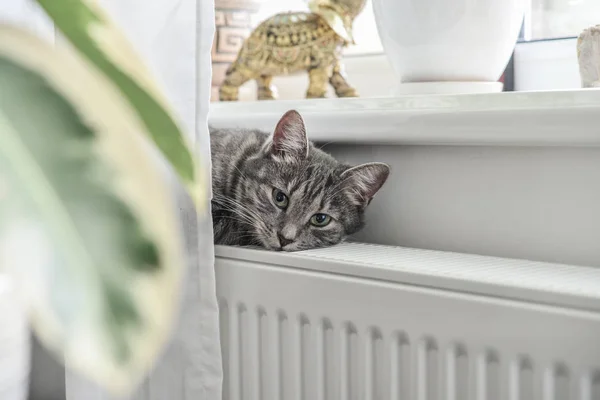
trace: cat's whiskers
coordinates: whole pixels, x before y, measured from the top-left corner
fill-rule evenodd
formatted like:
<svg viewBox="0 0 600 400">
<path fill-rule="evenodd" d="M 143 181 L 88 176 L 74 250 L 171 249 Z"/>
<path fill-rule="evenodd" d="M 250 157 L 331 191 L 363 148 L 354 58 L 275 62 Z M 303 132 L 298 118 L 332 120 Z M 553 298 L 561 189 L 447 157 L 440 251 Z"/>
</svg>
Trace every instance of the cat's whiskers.
<svg viewBox="0 0 600 400">
<path fill-rule="evenodd" d="M 256 222 L 263 223 L 262 218 L 256 211 L 250 209 L 239 200 L 236 198 L 240 196 L 239 195 L 236 190 L 235 192 L 234 190 L 234 198 L 230 198 L 229 200 L 234 204 L 241 210 L 249 215 L 249 216 L 254 217 L 255 221 Z"/>
<path fill-rule="evenodd" d="M 334 143 L 334 141 L 330 141 L 325 143 L 318 145 L 320 146 L 314 146 L 320 150 L 323 150 L 323 148 L 329 145 Z"/>
<path fill-rule="evenodd" d="M 221 216 L 220 218 L 235 220 L 238 222 L 240 222 L 250 226 L 254 226 L 255 224 L 254 220 L 251 218 L 241 213 L 239 213 L 237 209 L 230 206 L 225 205 L 221 204 L 223 210 L 231 212 L 233 214 L 230 216 Z"/>
<path fill-rule="evenodd" d="M 249 209 L 240 202 L 239 200 L 222 196 L 220 199 L 223 201 L 228 202 L 230 206 L 235 206 L 235 208 L 231 207 L 230 211 L 238 212 L 238 211 L 242 212 L 245 216 L 252 217 L 256 218 L 260 222 L 260 218 L 258 214 Z"/>
<path fill-rule="evenodd" d="M 241 223 L 245 225 L 252 226 L 248 223 L 249 222 L 245 220 L 235 216 L 220 216 L 219 218 L 223 219 L 230 220 Z"/>
<path fill-rule="evenodd" d="M 249 179 L 248 178 L 236 165 L 233 165 L 233 168 L 240 173 L 241 177 L 245 180 Z"/>
<path fill-rule="evenodd" d="M 255 225 L 255 221 L 251 218 L 245 214 L 241 213 L 235 208 L 225 206 L 222 208 L 226 211 L 230 211 L 234 214 L 231 216 L 224 216 L 221 218 L 226 218 L 228 219 L 235 220 L 238 222 L 240 222 L 250 226 L 251 227 Z"/>
<path fill-rule="evenodd" d="M 253 225 L 254 221 L 251 217 L 251 216 L 246 214 L 235 205 L 231 204 L 228 204 L 222 201 L 217 201 L 217 204 L 226 211 L 230 211 L 231 212 L 235 215 L 243 219 L 251 225 Z M 223 199 L 221 200 L 225 200 L 227 199 Z"/>
<path fill-rule="evenodd" d="M 222 201 L 229 203 L 229 205 L 220 203 L 230 211 L 234 213 L 245 220 L 250 226 L 258 225 L 265 230 L 267 230 L 266 226 L 257 213 L 249 209 L 245 206 L 235 199 L 217 195 L 215 197 L 217 202 Z"/>
</svg>

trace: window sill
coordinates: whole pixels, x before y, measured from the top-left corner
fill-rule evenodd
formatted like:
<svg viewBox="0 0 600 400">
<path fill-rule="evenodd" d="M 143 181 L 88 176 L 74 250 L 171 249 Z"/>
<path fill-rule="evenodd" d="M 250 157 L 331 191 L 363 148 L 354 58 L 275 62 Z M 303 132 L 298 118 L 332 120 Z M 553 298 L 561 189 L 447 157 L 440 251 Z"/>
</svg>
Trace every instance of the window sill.
<svg viewBox="0 0 600 400">
<path fill-rule="evenodd" d="M 289 109 L 296 109 L 304 116 L 311 141 L 362 144 L 437 145 L 554 146 L 600 146 L 600 132 L 598 128 L 600 111 L 600 90 L 584 90 L 458 95 L 412 96 L 380 98 L 333 99 L 220 103 L 212 103 L 209 119 L 210 125 L 220 128 L 250 128 L 271 131 L 282 114 Z"/>
</svg>

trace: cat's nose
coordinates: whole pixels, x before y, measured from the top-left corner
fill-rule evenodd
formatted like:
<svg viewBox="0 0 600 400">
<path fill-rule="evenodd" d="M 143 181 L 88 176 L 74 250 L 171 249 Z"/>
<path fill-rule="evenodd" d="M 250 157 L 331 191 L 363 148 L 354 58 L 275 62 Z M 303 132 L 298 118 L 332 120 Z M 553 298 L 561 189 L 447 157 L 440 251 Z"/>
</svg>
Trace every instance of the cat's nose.
<svg viewBox="0 0 600 400">
<path fill-rule="evenodd" d="M 280 232 L 279 234 L 278 232 L 278 239 L 281 247 L 283 247 L 293 242 L 294 240 L 292 237 L 291 239 L 286 237 Z"/>
</svg>

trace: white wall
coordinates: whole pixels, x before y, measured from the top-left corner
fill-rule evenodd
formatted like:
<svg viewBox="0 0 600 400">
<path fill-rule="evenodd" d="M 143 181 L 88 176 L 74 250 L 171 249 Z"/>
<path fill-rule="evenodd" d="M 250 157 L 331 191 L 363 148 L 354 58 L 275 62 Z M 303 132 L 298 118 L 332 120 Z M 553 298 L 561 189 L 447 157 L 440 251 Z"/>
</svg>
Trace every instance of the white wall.
<svg viewBox="0 0 600 400">
<path fill-rule="evenodd" d="M 325 148 L 340 159 L 353 163 L 377 161 L 390 163 L 392 171 L 389 180 L 370 206 L 367 218 L 368 225 L 356 238 L 367 242 L 421 248 L 600 267 L 600 206 L 600 148 L 513 147 L 443 146 L 404 146 L 332 145 Z"/>
</svg>

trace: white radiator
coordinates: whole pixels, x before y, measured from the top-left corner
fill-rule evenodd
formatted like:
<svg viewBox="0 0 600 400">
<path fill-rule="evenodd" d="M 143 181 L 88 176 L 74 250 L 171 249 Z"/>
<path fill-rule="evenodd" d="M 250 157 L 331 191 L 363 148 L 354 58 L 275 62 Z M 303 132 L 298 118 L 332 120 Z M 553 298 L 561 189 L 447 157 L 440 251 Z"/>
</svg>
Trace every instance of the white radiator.
<svg viewBox="0 0 600 400">
<path fill-rule="evenodd" d="M 354 243 L 321 250 L 286 254 L 217 246 L 217 288 L 220 304 L 222 349 L 225 369 L 224 400 L 600 400 L 600 269 Z"/>
</svg>

